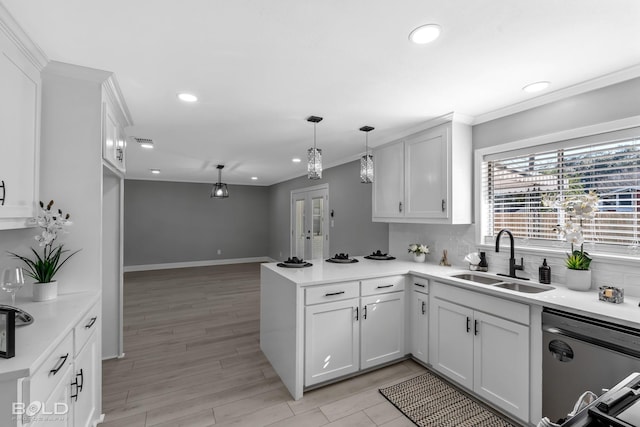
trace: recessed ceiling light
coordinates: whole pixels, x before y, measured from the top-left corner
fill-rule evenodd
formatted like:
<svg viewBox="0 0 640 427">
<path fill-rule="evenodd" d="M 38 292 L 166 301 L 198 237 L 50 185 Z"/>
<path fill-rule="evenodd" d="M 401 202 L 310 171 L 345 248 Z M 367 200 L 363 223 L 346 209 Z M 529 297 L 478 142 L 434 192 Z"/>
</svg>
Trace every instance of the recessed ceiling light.
<svg viewBox="0 0 640 427">
<path fill-rule="evenodd" d="M 301 161 L 301 159 L 299 158 L 292 158 L 292 162 L 296 163 L 300 163 Z"/>
<path fill-rule="evenodd" d="M 536 92 L 541 91 L 549 87 L 550 83 L 549 81 L 540 81 L 525 86 L 522 90 L 529 93 L 533 93 Z"/>
<path fill-rule="evenodd" d="M 183 101 L 193 103 L 191 102 L 195 102 L 199 99 L 194 95 L 189 93 L 184 93 L 184 92 L 178 94 L 178 98 Z"/>
<path fill-rule="evenodd" d="M 150 169 L 150 172 L 153 174 L 160 174 L 160 170 L 158 169 Z"/>
<path fill-rule="evenodd" d="M 420 44 L 426 44 L 431 42 L 437 39 L 441 32 L 441 27 L 436 24 L 427 24 L 416 28 L 410 33 L 409 38 L 413 43 Z"/>
<path fill-rule="evenodd" d="M 250 180 L 258 180 L 258 177 L 254 176 L 250 178 L 252 179 Z"/>
</svg>

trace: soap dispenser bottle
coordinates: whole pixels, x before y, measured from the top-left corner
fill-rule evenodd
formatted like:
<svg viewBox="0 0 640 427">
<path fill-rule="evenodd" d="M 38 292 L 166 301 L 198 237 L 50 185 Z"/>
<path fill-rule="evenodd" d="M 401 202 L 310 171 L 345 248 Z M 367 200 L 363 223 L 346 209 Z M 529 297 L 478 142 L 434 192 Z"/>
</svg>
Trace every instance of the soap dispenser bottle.
<svg viewBox="0 0 640 427">
<path fill-rule="evenodd" d="M 480 252 L 480 261 L 478 264 L 477 272 L 478 271 L 488 272 L 488 264 L 486 258 L 486 253 L 484 252 Z"/>
<path fill-rule="evenodd" d="M 548 266 L 546 258 L 543 260 L 543 264 L 539 267 L 539 282 L 542 284 L 550 284 L 551 282 L 551 268 L 552 267 Z"/>
</svg>

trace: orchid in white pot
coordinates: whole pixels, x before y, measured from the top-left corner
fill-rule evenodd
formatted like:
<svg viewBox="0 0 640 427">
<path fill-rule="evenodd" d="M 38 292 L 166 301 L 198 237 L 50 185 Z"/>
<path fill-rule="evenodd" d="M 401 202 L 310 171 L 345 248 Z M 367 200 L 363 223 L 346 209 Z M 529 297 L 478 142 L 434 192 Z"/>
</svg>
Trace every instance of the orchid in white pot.
<svg viewBox="0 0 640 427">
<path fill-rule="evenodd" d="M 36 219 L 36 223 L 42 231 L 34 237 L 42 248 L 42 254 L 32 247 L 33 258 L 9 252 L 13 257 L 22 260 L 26 265 L 25 274 L 37 281 L 34 285 L 34 300 L 39 301 L 55 298 L 57 294 L 57 283 L 54 277 L 59 270 L 78 250 L 71 252 L 63 247 L 63 244 L 54 245 L 59 234 L 66 232 L 66 228 L 72 224 L 69 213 L 65 214 L 60 209 L 52 210 L 54 202 L 52 199 L 46 206 L 40 201 L 40 214 Z M 55 287 L 55 293 L 50 289 Z M 39 292 L 43 295 L 35 295 Z"/>
<path fill-rule="evenodd" d="M 567 219 L 564 224 L 558 224 L 554 229 L 561 237 L 571 244 L 571 252 L 567 254 L 565 262 L 567 269 L 567 287 L 576 290 L 589 290 L 591 285 L 591 274 L 589 269 L 592 259 L 584 249 L 583 222 L 594 218 L 598 209 L 599 197 L 595 191 L 589 191 L 588 193 L 569 196 L 561 199 L 556 196 L 543 195 L 542 204 L 548 207 L 553 207 L 564 211 Z M 575 248 L 579 244 L 579 249 Z"/>
</svg>

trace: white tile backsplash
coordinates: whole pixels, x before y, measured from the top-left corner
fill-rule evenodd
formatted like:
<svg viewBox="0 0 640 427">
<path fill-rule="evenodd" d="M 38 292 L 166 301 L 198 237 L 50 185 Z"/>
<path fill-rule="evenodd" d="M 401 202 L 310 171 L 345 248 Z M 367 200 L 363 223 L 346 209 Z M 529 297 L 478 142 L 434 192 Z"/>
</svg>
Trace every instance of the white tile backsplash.
<svg viewBox="0 0 640 427">
<path fill-rule="evenodd" d="M 479 247 L 475 240 L 475 225 L 393 224 L 389 224 L 389 253 L 400 259 L 410 260 L 411 256 L 407 252 L 407 248 L 410 243 L 420 243 L 427 244 L 431 250 L 426 262 L 437 264 L 441 259 L 443 249 L 447 249 L 449 262 L 456 267 L 468 268 L 468 264 L 463 260 L 466 253 L 485 250 L 490 272 L 508 272 L 509 247 L 507 238 L 501 244 L 500 252 L 496 253 L 493 247 Z M 634 258 L 614 260 L 595 257 L 591 265 L 593 289 L 605 285 L 623 288 L 628 296 L 640 297 L 640 258 Z M 564 262 L 566 255 L 562 252 L 549 252 L 536 248 L 517 248 L 515 254 L 517 260 L 524 257 L 525 271 L 518 271 L 519 276 L 538 281 L 538 269 L 545 257 L 552 273 L 552 284 L 556 286 L 564 286 L 566 268 Z M 556 246 L 560 249 L 567 245 L 560 241 Z"/>
</svg>

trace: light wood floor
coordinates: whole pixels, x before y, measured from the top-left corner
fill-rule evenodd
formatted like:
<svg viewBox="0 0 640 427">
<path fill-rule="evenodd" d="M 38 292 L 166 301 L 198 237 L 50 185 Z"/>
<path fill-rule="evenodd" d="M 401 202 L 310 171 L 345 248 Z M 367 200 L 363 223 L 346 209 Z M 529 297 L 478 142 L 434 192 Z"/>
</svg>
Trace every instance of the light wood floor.
<svg viewBox="0 0 640 427">
<path fill-rule="evenodd" d="M 106 415 L 104 427 L 188 426 L 329 426 L 359 427 L 364 426 L 408 427 L 414 425 L 380 395 L 376 389 L 413 377 L 426 369 L 411 361 L 405 361 L 382 369 L 309 392 L 300 400 L 294 401 L 259 349 L 259 263 L 131 273 L 125 275 L 124 306 L 125 330 L 124 345 L 126 355 L 124 359 L 104 361 L 103 366 L 103 411 Z"/>
</svg>

